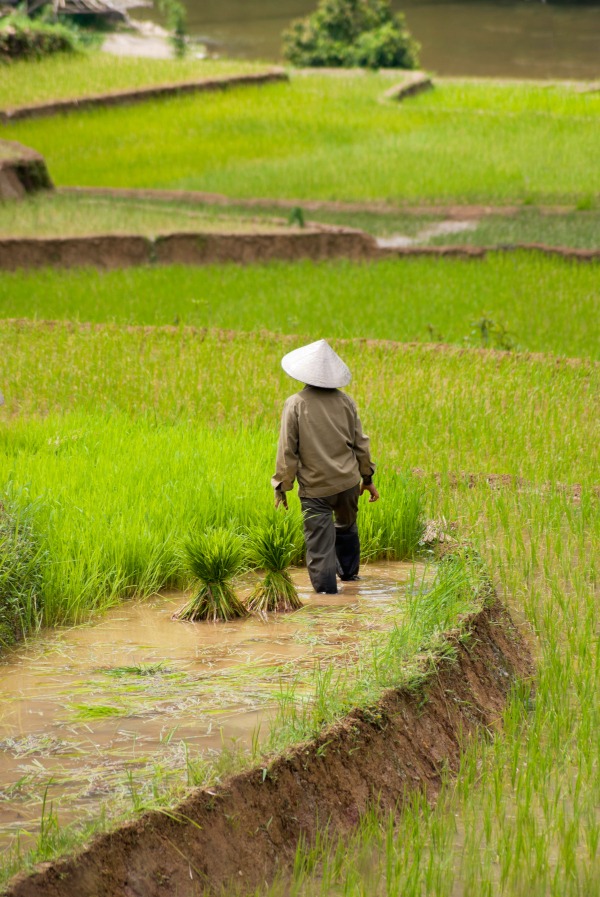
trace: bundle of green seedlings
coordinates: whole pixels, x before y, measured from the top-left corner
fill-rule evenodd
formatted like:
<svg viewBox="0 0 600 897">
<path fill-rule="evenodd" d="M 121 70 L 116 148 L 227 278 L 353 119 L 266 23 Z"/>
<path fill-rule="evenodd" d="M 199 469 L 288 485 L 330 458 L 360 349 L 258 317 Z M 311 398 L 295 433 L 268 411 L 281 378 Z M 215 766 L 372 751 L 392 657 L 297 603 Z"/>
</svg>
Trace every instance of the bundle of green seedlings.
<svg viewBox="0 0 600 897">
<path fill-rule="evenodd" d="M 266 518 L 252 531 L 247 543 L 247 560 L 254 566 L 265 570 L 265 576 L 257 585 L 249 598 L 248 609 L 255 613 L 263 614 L 269 611 L 277 611 L 282 612 L 295 610 L 303 606 L 290 576 L 288 569 L 298 551 L 297 543 L 298 531 L 297 521 L 289 514 L 284 515 L 277 513 L 273 519 Z"/>
<path fill-rule="evenodd" d="M 191 600 L 174 615 L 174 619 L 193 621 L 208 620 L 221 620 L 226 621 L 247 615 L 247 611 L 238 598 L 232 586 L 232 579 L 244 570 L 245 562 L 244 543 L 242 537 L 237 533 L 227 529 L 215 529 L 189 537 L 183 544 L 184 559 L 187 566 L 197 580 L 197 589 Z"/>
</svg>

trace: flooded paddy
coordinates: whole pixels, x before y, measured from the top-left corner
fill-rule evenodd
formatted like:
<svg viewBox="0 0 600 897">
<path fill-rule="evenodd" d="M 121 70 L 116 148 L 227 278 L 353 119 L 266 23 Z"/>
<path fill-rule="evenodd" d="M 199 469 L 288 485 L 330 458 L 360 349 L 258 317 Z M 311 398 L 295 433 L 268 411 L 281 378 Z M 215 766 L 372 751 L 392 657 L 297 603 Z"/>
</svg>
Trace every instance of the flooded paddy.
<svg viewBox="0 0 600 897">
<path fill-rule="evenodd" d="M 97 816 L 115 800 L 137 807 L 173 788 L 209 781 L 216 760 L 239 747 L 247 748 L 268 729 L 268 715 L 277 705 L 277 698 L 306 671 L 308 677 L 318 659 L 341 667 L 352 662 L 359 641 L 401 622 L 405 592 L 427 572 L 424 564 L 384 563 L 364 567 L 359 582 L 343 584 L 337 596 L 315 595 L 304 569 L 292 574 L 305 606 L 294 614 L 251 617 L 226 623 L 185 623 L 172 621 L 172 615 L 186 600 L 180 591 L 122 605 L 92 622 L 75 628 L 50 630 L 4 656 L 0 669 L 0 849 L 6 848 L 18 833 L 23 846 L 38 832 L 44 799 L 61 824 Z"/>
</svg>

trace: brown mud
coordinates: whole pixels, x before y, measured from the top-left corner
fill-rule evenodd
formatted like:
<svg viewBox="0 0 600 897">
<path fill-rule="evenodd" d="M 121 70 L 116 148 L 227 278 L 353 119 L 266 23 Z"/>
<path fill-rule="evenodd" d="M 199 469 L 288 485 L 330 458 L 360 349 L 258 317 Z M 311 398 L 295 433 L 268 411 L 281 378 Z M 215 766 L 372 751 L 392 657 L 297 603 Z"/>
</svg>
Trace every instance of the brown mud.
<svg viewBox="0 0 600 897">
<path fill-rule="evenodd" d="M 444 771 L 457 774 L 464 745 L 478 733 L 497 728 L 511 688 L 517 680 L 532 678 L 534 668 L 529 648 L 500 601 L 496 600 L 464 622 L 462 631 L 449 634 L 456 658 L 423 662 L 423 678 L 414 689 L 389 689 L 372 708 L 356 709 L 313 740 L 297 746 L 267 765 L 239 774 L 212 790 L 197 790 L 169 813 L 148 812 L 136 821 L 98 839 L 78 855 L 42 865 L 34 873 L 17 876 L 7 887 L 8 897 L 151 897 L 214 894 L 232 885 L 247 894 L 290 865 L 301 836 L 310 843 L 327 822 L 331 832 L 346 833 L 358 822 L 360 815 L 377 801 L 381 809 L 398 813 L 412 792 L 421 791 L 432 804 L 441 790 Z"/>
</svg>

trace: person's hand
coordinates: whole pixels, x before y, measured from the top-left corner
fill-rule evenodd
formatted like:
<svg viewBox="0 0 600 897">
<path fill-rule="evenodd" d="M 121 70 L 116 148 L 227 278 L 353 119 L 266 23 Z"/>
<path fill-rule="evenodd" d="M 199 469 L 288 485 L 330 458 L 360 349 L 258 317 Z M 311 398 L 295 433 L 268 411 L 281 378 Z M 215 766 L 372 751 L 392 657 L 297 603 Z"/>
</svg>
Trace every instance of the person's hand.
<svg viewBox="0 0 600 897">
<path fill-rule="evenodd" d="M 275 509 L 279 508 L 280 504 L 282 504 L 285 510 L 288 511 L 288 506 L 286 494 L 282 492 L 275 492 Z"/>
<path fill-rule="evenodd" d="M 374 484 L 366 485 L 363 483 L 361 483 L 360 496 L 366 491 L 370 493 L 369 502 L 370 503 L 377 501 L 380 497 L 379 493 Z"/>
</svg>

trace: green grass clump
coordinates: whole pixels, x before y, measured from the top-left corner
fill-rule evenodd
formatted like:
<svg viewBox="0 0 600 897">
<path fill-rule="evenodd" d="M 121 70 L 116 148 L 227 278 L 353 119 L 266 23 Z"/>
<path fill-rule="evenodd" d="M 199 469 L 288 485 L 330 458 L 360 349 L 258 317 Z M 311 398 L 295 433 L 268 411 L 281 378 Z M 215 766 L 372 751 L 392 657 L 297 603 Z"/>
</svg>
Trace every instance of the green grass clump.
<svg viewBox="0 0 600 897">
<path fill-rule="evenodd" d="M 194 577 L 198 580 L 197 591 L 189 602 L 174 615 L 175 619 L 192 621 L 209 620 L 229 620 L 247 615 L 245 607 L 237 597 L 230 581 L 243 570 L 244 564 L 244 541 L 240 535 L 226 529 L 218 529 L 190 537 L 184 541 L 184 551 L 187 564 Z"/>
<path fill-rule="evenodd" d="M 564 86 L 542 87 L 530 84 L 438 82 L 436 89 L 398 104 L 378 102 L 397 74 L 373 73 L 360 77 L 294 76 L 291 83 L 239 88 L 223 92 L 167 99 L 128 107 L 87 110 L 57 118 L 17 121 L 0 129 L 0 137 L 17 139 L 43 153 L 56 184 L 125 187 L 183 188 L 222 193 L 230 196 L 346 200 L 380 199 L 395 202 L 511 202 L 516 200 L 543 203 L 577 202 L 600 193 L 600 144 L 597 139 L 600 99 L 598 93 L 578 93 Z"/>
<path fill-rule="evenodd" d="M 43 614 L 43 564 L 48 562 L 47 553 L 41 546 L 39 535 L 35 530 L 27 507 L 19 508 L 16 502 L 9 502 L 5 499 L 0 501 L 0 646 L 4 647 L 13 643 L 39 625 Z"/>
<path fill-rule="evenodd" d="M 291 611 L 303 606 L 287 569 L 298 551 L 298 535 L 297 528 L 288 514 L 277 513 L 270 521 L 266 520 L 252 529 L 247 541 L 247 557 L 252 565 L 265 571 L 264 579 L 255 587 L 248 601 L 248 608 L 253 612 L 261 614 L 270 611 Z"/>
<path fill-rule="evenodd" d="M 0 108 L 10 108 L 61 99 L 69 99 L 103 93 L 213 77 L 221 75 L 250 73 L 265 68 L 265 64 L 235 60 L 200 60 L 196 59 L 170 60 L 120 56 L 99 52 L 90 52 L 84 55 L 72 55 L 24 61 L 15 61 L 9 66 L 3 67 L 0 82 Z"/>
</svg>

